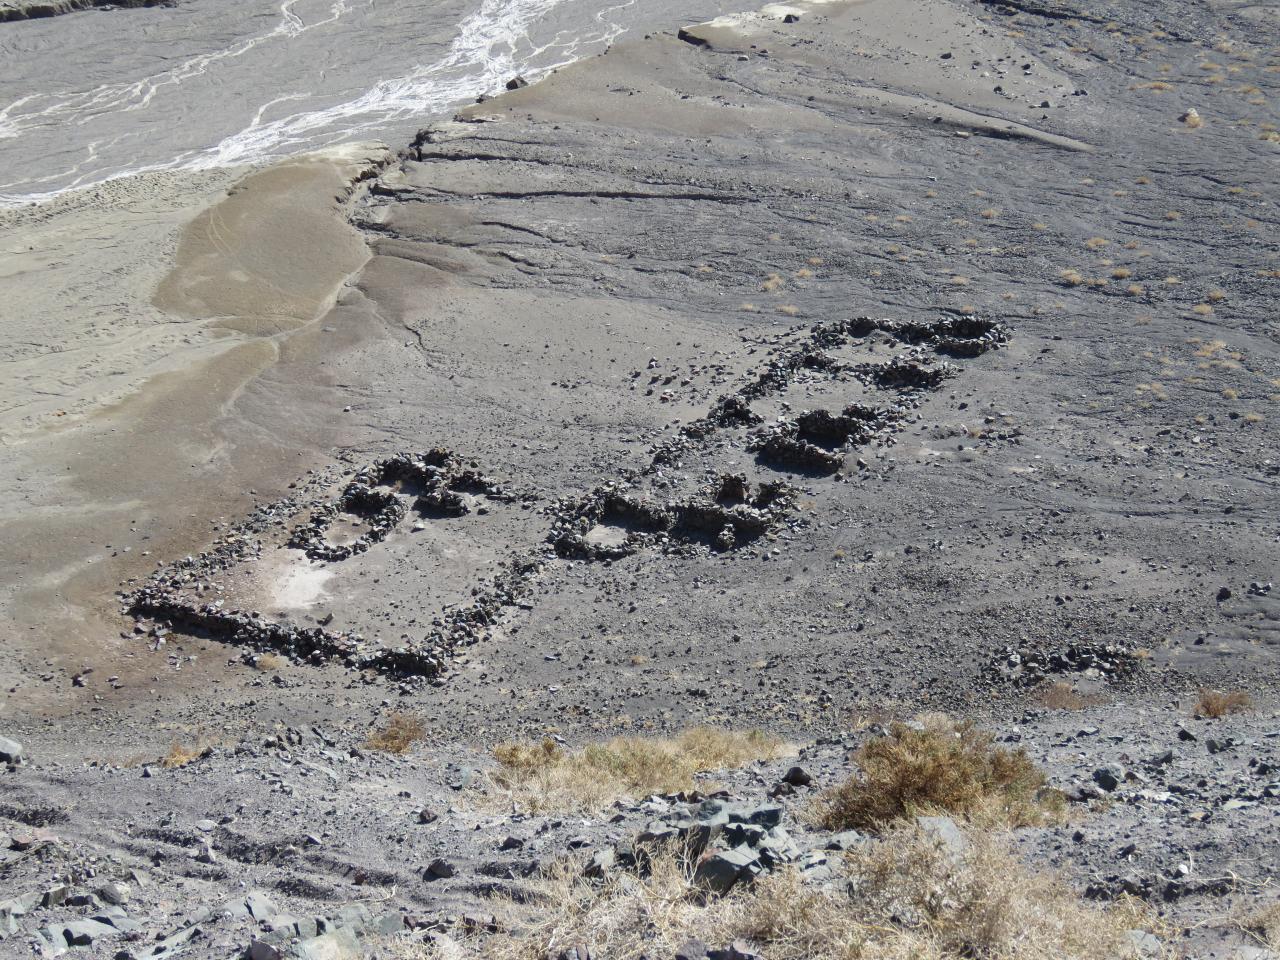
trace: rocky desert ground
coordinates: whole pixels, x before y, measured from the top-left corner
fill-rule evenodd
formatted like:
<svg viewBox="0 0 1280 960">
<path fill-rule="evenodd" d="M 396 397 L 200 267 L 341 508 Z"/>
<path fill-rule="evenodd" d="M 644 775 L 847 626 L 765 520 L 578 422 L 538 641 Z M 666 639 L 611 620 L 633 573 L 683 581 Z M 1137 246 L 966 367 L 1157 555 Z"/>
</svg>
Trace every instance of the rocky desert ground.
<svg viewBox="0 0 1280 960">
<path fill-rule="evenodd" d="M 1280 15 L 1272 5 L 1218 2 L 864 1 L 780 4 L 631 36 L 531 83 L 514 76 L 401 144 L 355 143 L 269 165 L 144 174 L 0 213 L 10 340 L 0 467 L 5 661 L 0 709 L 0 953 L 6 956 L 331 958 L 1254 957 L 1280 952 L 1280 819 L 1278 405 Z"/>
</svg>

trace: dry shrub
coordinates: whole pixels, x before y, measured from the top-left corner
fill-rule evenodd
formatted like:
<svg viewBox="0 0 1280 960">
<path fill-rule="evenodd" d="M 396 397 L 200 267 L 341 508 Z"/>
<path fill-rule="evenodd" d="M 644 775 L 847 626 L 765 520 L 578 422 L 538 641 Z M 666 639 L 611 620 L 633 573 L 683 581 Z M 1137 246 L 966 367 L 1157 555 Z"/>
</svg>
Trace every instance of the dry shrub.
<svg viewBox="0 0 1280 960">
<path fill-rule="evenodd" d="M 602 743 L 591 743 L 578 750 L 565 750 L 549 739 L 539 743 L 517 742 L 500 745 L 493 751 L 500 767 L 491 777 L 494 786 L 508 794 L 515 805 L 531 812 L 562 810 L 597 811 L 621 797 L 694 790 L 698 773 L 741 767 L 754 761 L 781 755 L 783 742 L 758 731 L 732 732 L 703 727 L 687 730 L 672 738 L 618 737 Z"/>
<path fill-rule="evenodd" d="M 1256 911 L 1239 924 L 1245 931 L 1254 935 L 1265 945 L 1273 950 L 1280 949 L 1280 902 L 1275 902 Z"/>
<path fill-rule="evenodd" d="M 1205 689 L 1200 692 L 1194 708 L 1195 715 L 1202 718 L 1216 719 L 1226 716 L 1245 712 L 1252 708 L 1253 704 L 1252 698 L 1246 692 L 1237 690 L 1228 692 Z"/>
<path fill-rule="evenodd" d="M 1043 791 L 1045 776 L 1022 751 L 995 747 L 991 735 L 967 723 L 957 725 L 944 716 L 935 716 L 915 725 L 892 724 L 888 734 L 874 738 L 862 746 L 855 757 L 861 772 L 827 793 L 820 802 L 820 820 L 828 829 L 880 829 L 893 821 L 924 813 L 947 812 L 1013 825 L 1040 823 L 1060 804 L 1060 795 Z"/>
<path fill-rule="evenodd" d="M 1084 283 L 1085 279 L 1079 271 L 1074 269 L 1064 269 L 1059 272 L 1059 277 L 1064 286 L 1078 286 Z"/>
<path fill-rule="evenodd" d="M 782 870 L 723 897 L 707 896 L 692 883 L 689 861 L 673 853 L 657 854 L 646 877 L 619 872 L 600 882 L 587 881 L 571 864 L 560 864 L 535 883 L 523 907 L 518 929 L 463 944 L 464 955 L 500 960 L 546 960 L 579 943 L 609 960 L 669 957 L 693 937 L 716 946 L 743 939 L 768 960 L 1044 960 L 1102 960 L 1132 956 L 1127 930 L 1138 925 L 1136 912 L 1124 906 L 1105 908 L 1085 903 L 1055 878 L 1030 871 L 1000 839 L 984 834 L 970 836 L 967 851 L 957 856 L 920 831 L 903 829 L 865 846 L 846 861 L 850 883 L 821 888 L 804 884 L 797 870 Z"/>
<path fill-rule="evenodd" d="M 426 729 L 421 719 L 415 715 L 407 712 L 393 712 L 387 718 L 383 725 L 370 734 L 365 743 L 365 747 L 370 750 L 394 754 L 404 754 L 416 743 L 426 738 Z"/>
</svg>

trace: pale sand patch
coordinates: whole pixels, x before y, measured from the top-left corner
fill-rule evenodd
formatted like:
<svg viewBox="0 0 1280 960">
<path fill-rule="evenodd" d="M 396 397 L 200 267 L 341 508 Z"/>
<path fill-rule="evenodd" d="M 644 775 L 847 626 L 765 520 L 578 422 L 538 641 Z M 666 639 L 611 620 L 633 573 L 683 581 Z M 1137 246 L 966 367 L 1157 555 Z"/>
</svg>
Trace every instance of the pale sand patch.
<svg viewBox="0 0 1280 960">
<path fill-rule="evenodd" d="M 156 288 L 153 305 L 170 314 L 189 317 L 278 320 L 282 330 L 311 320 L 329 307 L 343 280 L 367 262 L 368 254 L 362 236 L 334 212 L 348 196 L 356 177 L 386 161 L 388 150 L 380 145 L 357 145 L 337 148 L 274 165 L 243 178 L 222 201 L 201 213 L 183 232 L 173 269 Z"/>
<path fill-rule="evenodd" d="M 272 585 L 274 605 L 284 610 L 299 610 L 313 607 L 329 596 L 325 586 L 334 575 L 332 569 L 318 565 L 299 555 L 293 555 L 286 566 L 277 572 L 277 577 Z"/>
<path fill-rule="evenodd" d="M 196 173 L 154 173 L 117 180 L 34 206 L 0 209 L 0 360 L 7 374 L 0 381 L 0 442 L 9 443 L 32 431 L 62 426 L 67 420 L 124 397 L 150 377 L 209 355 L 212 342 L 199 332 L 199 324 L 183 322 L 150 304 L 151 292 L 169 270 L 180 231 L 196 212 L 221 198 L 228 187 L 245 174 L 245 169 L 225 169 Z"/>
<path fill-rule="evenodd" d="M 0 539 L 0 613 L 18 629 L 9 652 L 21 661 L 37 655 L 52 664 L 78 664 L 118 630 L 114 593 L 121 581 L 154 569 L 155 558 L 197 550 L 213 537 L 212 523 L 244 511 L 257 491 L 275 490 L 330 441 L 331 422 L 284 408 L 246 421 L 236 407 L 244 387 L 276 363 L 292 334 L 326 312 L 347 278 L 368 259 L 360 235 L 344 218 L 353 182 L 386 158 L 384 147 L 359 147 L 303 158 L 245 176 L 243 171 L 152 175 L 116 182 L 38 206 L 5 211 L 0 216 L 0 295 L 19 308 L 3 311 L 4 359 L 10 373 L 0 390 Z"/>
</svg>

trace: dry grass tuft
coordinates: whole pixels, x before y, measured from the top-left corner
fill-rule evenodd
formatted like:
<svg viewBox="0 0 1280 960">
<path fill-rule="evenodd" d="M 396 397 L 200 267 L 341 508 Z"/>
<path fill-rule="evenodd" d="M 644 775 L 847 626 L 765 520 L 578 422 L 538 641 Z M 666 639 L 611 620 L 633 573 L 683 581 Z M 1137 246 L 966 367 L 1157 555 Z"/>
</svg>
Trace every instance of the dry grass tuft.
<svg viewBox="0 0 1280 960">
<path fill-rule="evenodd" d="M 1118 280 L 1128 279 L 1132 276 L 1132 272 L 1130 269 L 1123 267 L 1118 267 L 1111 271 L 1112 278 Z"/>
<path fill-rule="evenodd" d="M 1252 698 L 1244 691 L 1233 691 L 1227 692 L 1207 689 L 1200 692 L 1194 708 L 1195 715 L 1202 718 L 1215 719 L 1248 711 L 1253 707 Z"/>
<path fill-rule="evenodd" d="M 770 273 L 760 285 L 761 292 L 774 292 L 783 285 L 784 281 L 782 277 L 776 273 Z"/>
<path fill-rule="evenodd" d="M 1084 242 L 1084 246 L 1088 249 L 1093 250 L 1099 250 L 1109 245 L 1110 241 L 1104 238 L 1095 236 L 1088 239 Z"/>
<path fill-rule="evenodd" d="M 704 727 L 686 730 L 673 738 L 619 737 L 569 752 L 550 740 L 501 744 L 493 751 L 500 767 L 491 777 L 494 786 L 506 793 L 517 807 L 533 812 L 569 810 L 585 811 L 600 810 L 621 797 L 694 790 L 698 773 L 741 767 L 756 760 L 770 759 L 783 754 L 784 743 L 759 731 L 733 732 Z"/>
<path fill-rule="evenodd" d="M 855 758 L 861 772 L 827 793 L 820 802 L 820 821 L 830 829 L 880 829 L 891 822 L 923 813 L 947 812 L 1013 825 L 1041 823 L 1060 806 L 1060 795 L 1043 791 L 1045 777 L 1023 751 L 994 747 L 992 736 L 967 723 L 957 725 L 943 715 L 929 717 L 914 726 L 895 722 L 887 735 L 876 737 L 862 746 Z"/>
<path fill-rule="evenodd" d="M 394 712 L 388 716 L 383 725 L 370 734 L 365 743 L 365 747 L 370 750 L 394 754 L 404 754 L 415 744 L 425 739 L 426 729 L 421 719 L 413 714 L 405 712 Z"/>
<path fill-rule="evenodd" d="M 1079 693 L 1070 684 L 1063 681 L 1055 681 L 1037 689 L 1034 698 L 1035 702 L 1048 709 L 1075 711 L 1100 703 L 1102 698 L 1095 695 L 1087 695 Z"/>
<path fill-rule="evenodd" d="M 208 745 L 202 740 L 193 745 L 184 744 L 174 741 L 165 755 L 160 761 L 161 766 L 167 769 L 177 769 L 188 765 L 203 756 L 208 749 Z"/>
<path fill-rule="evenodd" d="M 970 835 L 966 852 L 957 856 L 920 831 L 902 829 L 866 845 L 844 863 L 850 882 L 824 889 L 805 884 L 796 870 L 782 870 L 723 897 L 708 896 L 691 881 L 692 864 L 674 852 L 657 853 L 646 876 L 619 872 L 598 883 L 587 880 L 567 862 L 537 881 L 525 905 L 510 905 L 525 915 L 517 929 L 463 945 L 462 955 L 498 960 L 544 960 L 578 944 L 588 945 L 592 954 L 620 960 L 671 956 L 693 938 L 717 945 L 743 940 L 769 960 L 1043 960 L 1048 957 L 1090 960 L 1131 956 L 1128 930 L 1139 925 L 1139 912 L 1125 903 L 1106 908 L 1084 902 L 1053 876 L 1030 871 L 999 838 L 983 834 Z"/>
<path fill-rule="evenodd" d="M 277 654 L 268 653 L 257 657 L 253 664 L 256 669 L 262 672 L 276 672 L 284 669 L 288 662 L 286 658 Z"/>
<path fill-rule="evenodd" d="M 1081 285 L 1085 282 L 1085 278 L 1078 270 L 1072 269 L 1064 269 L 1059 272 L 1059 278 L 1063 285 L 1075 287 Z"/>
</svg>

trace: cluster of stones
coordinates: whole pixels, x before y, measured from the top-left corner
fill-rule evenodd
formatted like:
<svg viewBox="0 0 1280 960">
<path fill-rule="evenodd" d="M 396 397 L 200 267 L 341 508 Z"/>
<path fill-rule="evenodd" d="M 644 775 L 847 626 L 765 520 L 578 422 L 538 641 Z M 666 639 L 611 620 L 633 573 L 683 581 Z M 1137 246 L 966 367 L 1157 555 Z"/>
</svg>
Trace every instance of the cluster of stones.
<svg viewBox="0 0 1280 960">
<path fill-rule="evenodd" d="M 297 917 L 279 910 L 265 893 L 255 890 L 241 897 L 186 917 L 180 926 L 144 945 L 115 950 L 117 960 L 144 960 L 175 955 L 207 936 L 217 924 L 248 922 L 257 930 L 242 955 L 250 960 L 304 960 L 363 955 L 363 941 L 404 931 L 407 922 L 403 913 L 374 914 L 364 903 L 343 906 L 331 916 Z M 90 891 L 77 891 L 72 883 L 58 883 L 46 889 L 0 902 L 0 940 L 19 931 L 17 920 L 59 908 L 78 908 L 83 914 L 80 918 L 46 923 L 35 935 L 43 956 L 57 956 L 72 948 L 91 948 L 122 939 L 140 942 L 144 922 L 129 916 L 125 909 L 131 898 L 132 883 L 113 880 L 99 883 Z M 135 883 L 143 879 L 134 874 Z"/>
<path fill-rule="evenodd" d="M 874 437 L 887 435 L 893 428 L 896 412 L 851 403 L 836 415 L 822 408 L 805 412 L 793 419 L 785 419 L 754 436 L 748 446 L 765 462 L 804 472 L 831 474 L 840 470 L 844 463 L 842 451 L 869 443 Z"/>
<path fill-rule="evenodd" d="M 358 473 L 336 499 L 317 508 L 306 522 L 294 530 L 288 545 L 304 551 L 310 559 L 339 561 L 364 552 L 387 537 L 407 516 L 410 506 L 402 490 L 414 496 L 413 509 L 422 516 L 463 516 L 471 511 L 467 494 L 481 494 L 491 499 L 506 501 L 512 498 L 499 483 L 479 472 L 475 464 L 463 465 L 461 459 L 447 449 L 437 448 L 418 455 L 399 454 L 373 464 Z M 357 516 L 366 523 L 366 531 L 350 543 L 338 545 L 329 542 L 325 536 L 333 522 L 342 515 Z"/>
<path fill-rule="evenodd" d="M 876 435 L 889 438 L 904 411 L 917 405 L 914 393 L 935 389 L 958 371 L 950 362 L 935 362 L 934 353 L 955 357 L 974 357 L 1007 344 L 1010 335 L 1005 325 L 970 315 L 927 322 L 902 321 L 861 317 L 816 324 L 799 345 L 772 353 L 757 376 L 736 390 L 717 399 L 709 414 L 684 426 L 678 435 L 657 448 L 649 471 L 672 465 L 695 445 L 708 441 L 720 430 L 759 426 L 764 419 L 749 408 L 752 401 L 781 392 L 803 371 L 817 371 L 832 377 L 851 377 L 872 388 L 896 391 L 898 395 L 891 408 L 874 409 L 852 404 L 838 415 L 820 409 L 757 434 L 751 444 L 763 461 L 818 474 L 834 474 L 843 465 L 839 450 L 869 442 Z M 910 347 L 906 352 L 879 363 L 848 364 L 831 355 L 831 351 L 880 332 Z M 833 437 L 832 430 L 845 429 L 844 437 Z"/>
<path fill-rule="evenodd" d="M 303 627 L 267 620 L 259 612 L 225 608 L 218 603 L 195 603 L 158 587 L 145 586 L 131 595 L 128 611 L 135 617 L 161 621 L 188 634 L 212 638 L 233 645 L 278 651 L 297 662 L 340 664 L 350 669 L 403 678 L 426 678 L 440 684 L 454 650 L 480 641 L 499 618 L 502 609 L 520 603 L 528 584 L 542 568 L 541 558 L 524 558 L 513 561 L 487 588 L 477 588 L 472 601 L 435 619 L 425 639 L 396 647 L 369 649 L 359 633 L 330 631 L 320 627 Z"/>
<path fill-rule="evenodd" d="M 621 492 L 615 484 L 607 484 L 581 499 L 563 501 L 555 508 L 550 542 L 559 556 L 593 560 L 610 560 L 625 557 L 647 547 L 672 548 L 706 541 L 716 550 L 730 550 L 760 538 L 786 518 L 794 503 L 796 490 L 783 483 L 761 484 L 753 496 L 744 476 L 736 475 L 722 479 L 714 495 L 651 505 Z M 601 523 L 622 527 L 628 531 L 621 544 L 590 543 L 586 535 Z"/>
<path fill-rule="evenodd" d="M 1042 651 L 1005 647 L 996 666 L 998 674 L 1018 684 L 1029 686 L 1037 684 L 1049 676 L 1082 674 L 1114 679 L 1130 676 L 1138 670 L 1139 662 L 1133 652 L 1115 644 L 1084 642 L 1072 643 L 1058 650 Z"/>
<path fill-rule="evenodd" d="M 773 352 L 756 378 L 717 400 L 708 415 L 684 426 L 676 437 L 657 447 L 648 466 L 603 485 L 584 498 L 563 501 L 549 508 L 551 551 L 564 557 L 611 561 L 655 545 L 669 551 L 690 550 L 701 544 L 727 551 L 756 540 L 781 526 L 793 512 L 797 490 L 782 482 L 760 484 L 753 494 L 744 475 L 722 477 L 693 499 L 647 503 L 626 491 L 726 430 L 759 426 L 763 419 L 750 408 L 751 401 L 783 390 L 802 370 L 815 370 L 831 376 L 848 376 L 898 394 L 895 406 L 882 408 L 851 404 L 837 414 L 824 410 L 807 411 L 751 440 L 762 458 L 822 473 L 835 473 L 842 464 L 841 450 L 879 438 L 891 440 L 902 413 L 918 391 L 936 388 L 955 368 L 934 362 L 928 352 L 973 357 L 1008 342 L 1004 325 L 970 316 L 923 323 L 861 317 L 814 325 L 799 345 Z M 261 531 L 290 521 L 301 508 L 295 499 L 287 499 L 263 509 L 204 554 L 168 566 L 124 598 L 126 612 L 235 645 L 279 651 L 300 662 L 339 662 L 349 668 L 440 683 L 454 649 L 483 640 L 506 608 L 520 603 L 548 557 L 545 549 L 514 557 L 490 585 L 472 589 L 472 602 L 437 617 L 425 639 L 401 647 L 367 650 L 360 634 L 270 622 L 256 612 L 224 608 L 222 601 L 202 602 L 187 595 L 204 591 L 209 575 L 261 554 Z M 471 512 L 471 495 L 509 503 L 519 498 L 447 449 L 437 448 L 424 453 L 395 455 L 360 470 L 334 500 L 313 502 L 311 517 L 293 530 L 288 544 L 316 560 L 339 561 L 363 552 L 387 537 L 412 509 L 424 516 L 458 516 Z M 907 352 L 882 363 L 845 364 L 829 351 L 878 332 L 910 346 Z M 351 543 L 335 545 L 326 538 L 329 528 L 340 515 L 361 517 L 367 529 Z M 627 530 L 621 544 L 594 544 L 587 535 L 603 521 Z"/>
</svg>

